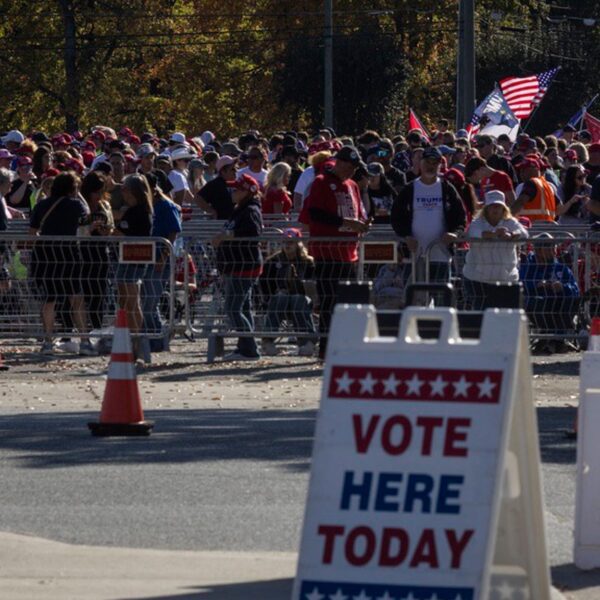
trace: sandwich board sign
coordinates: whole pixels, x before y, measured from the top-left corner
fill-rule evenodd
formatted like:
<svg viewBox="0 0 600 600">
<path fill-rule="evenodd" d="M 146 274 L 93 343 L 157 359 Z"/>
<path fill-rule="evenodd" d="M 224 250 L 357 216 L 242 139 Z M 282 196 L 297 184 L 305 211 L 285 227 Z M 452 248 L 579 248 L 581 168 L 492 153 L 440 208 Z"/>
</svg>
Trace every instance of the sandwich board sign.
<svg viewBox="0 0 600 600">
<path fill-rule="evenodd" d="M 379 337 L 374 307 L 338 305 L 332 323 L 320 408 L 316 429 L 309 488 L 293 600 L 549 600 L 550 592 L 540 479 L 537 425 L 533 404 L 526 320 L 522 311 L 492 309 L 485 312 L 480 340 L 461 340 L 454 309 L 409 308 L 404 311 L 398 337 Z M 417 328 L 421 319 L 441 322 L 439 340 L 420 339 Z"/>
</svg>

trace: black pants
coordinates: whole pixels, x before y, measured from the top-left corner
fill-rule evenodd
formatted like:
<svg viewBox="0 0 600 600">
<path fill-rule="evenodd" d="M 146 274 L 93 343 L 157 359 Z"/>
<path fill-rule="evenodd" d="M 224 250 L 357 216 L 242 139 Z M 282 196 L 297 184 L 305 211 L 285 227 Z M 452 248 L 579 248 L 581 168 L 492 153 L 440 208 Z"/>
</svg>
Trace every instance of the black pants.
<svg viewBox="0 0 600 600">
<path fill-rule="evenodd" d="M 323 356 L 326 348 L 327 342 L 326 334 L 328 333 L 334 307 L 336 300 L 337 290 L 339 281 L 352 280 L 356 280 L 356 263 L 323 261 L 315 260 L 315 276 L 317 292 L 319 297 L 319 330 L 321 334 L 320 341 L 320 355 Z"/>
<path fill-rule="evenodd" d="M 103 324 L 108 284 L 108 269 L 95 269 L 93 277 L 89 276 L 82 280 L 82 285 L 84 300 L 86 306 L 89 319 L 93 329 L 101 329 Z"/>
</svg>

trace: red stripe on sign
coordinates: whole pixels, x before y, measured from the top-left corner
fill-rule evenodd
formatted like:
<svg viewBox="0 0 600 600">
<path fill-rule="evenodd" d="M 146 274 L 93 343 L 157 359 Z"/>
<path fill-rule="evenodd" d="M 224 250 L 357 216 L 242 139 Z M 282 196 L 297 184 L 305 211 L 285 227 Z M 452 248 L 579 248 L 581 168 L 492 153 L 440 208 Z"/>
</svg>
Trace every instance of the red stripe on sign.
<svg viewBox="0 0 600 600">
<path fill-rule="evenodd" d="M 131 362 L 131 363 L 135 362 L 134 355 L 131 353 L 112 353 L 111 356 L 111 361 L 116 362 Z"/>
<path fill-rule="evenodd" d="M 328 391 L 329 397 L 336 399 L 382 400 L 495 404 L 499 404 L 503 371 L 480 370 L 420 369 L 346 366 L 333 366 Z"/>
</svg>

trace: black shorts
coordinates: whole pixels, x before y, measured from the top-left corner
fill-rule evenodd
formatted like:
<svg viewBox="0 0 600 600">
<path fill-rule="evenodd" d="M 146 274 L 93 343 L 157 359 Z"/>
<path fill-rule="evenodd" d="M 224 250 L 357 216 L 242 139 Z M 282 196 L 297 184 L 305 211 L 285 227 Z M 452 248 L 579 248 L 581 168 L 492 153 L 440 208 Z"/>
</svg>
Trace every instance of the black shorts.
<svg viewBox="0 0 600 600">
<path fill-rule="evenodd" d="M 42 301 L 50 302 L 82 293 L 81 281 L 82 271 L 81 255 L 73 249 L 61 249 L 60 253 L 53 249 L 45 248 L 37 246 L 34 250 L 32 258 L 32 276 L 36 283 Z"/>
</svg>

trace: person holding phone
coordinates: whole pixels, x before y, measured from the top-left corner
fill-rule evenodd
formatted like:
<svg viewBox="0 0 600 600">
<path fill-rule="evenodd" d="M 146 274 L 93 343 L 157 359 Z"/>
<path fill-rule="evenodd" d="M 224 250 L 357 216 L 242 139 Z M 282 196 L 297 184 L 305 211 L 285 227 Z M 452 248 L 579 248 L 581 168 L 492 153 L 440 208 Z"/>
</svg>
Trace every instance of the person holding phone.
<svg viewBox="0 0 600 600">
<path fill-rule="evenodd" d="M 564 182 L 561 187 L 561 194 L 557 196 L 561 198 L 561 202 L 557 204 L 556 211 L 560 225 L 573 225 L 586 224 L 590 222 L 590 218 L 595 221 L 597 217 L 591 215 L 588 205 L 590 197 L 591 186 L 586 181 L 586 172 L 582 165 L 575 165 L 568 167 L 565 173 Z"/>
<path fill-rule="evenodd" d="M 30 199 L 35 190 L 36 177 L 33 172 L 33 168 L 32 159 L 26 156 L 21 156 L 17 158 L 17 167 L 16 169 L 17 177 L 13 180 L 10 192 L 6 195 L 6 199 L 9 206 L 25 212 L 29 215 L 30 209 Z"/>
</svg>

